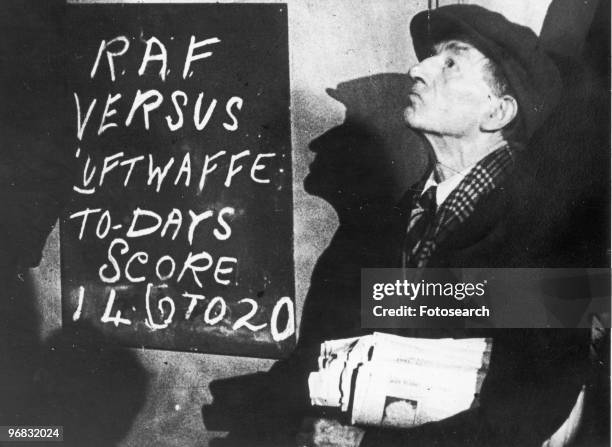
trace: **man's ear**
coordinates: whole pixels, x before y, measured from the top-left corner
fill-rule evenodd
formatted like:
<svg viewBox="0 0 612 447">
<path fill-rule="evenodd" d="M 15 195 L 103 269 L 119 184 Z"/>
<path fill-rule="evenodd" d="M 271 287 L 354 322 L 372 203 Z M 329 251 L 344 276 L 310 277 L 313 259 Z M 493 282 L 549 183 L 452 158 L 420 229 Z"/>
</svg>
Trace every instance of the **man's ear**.
<svg viewBox="0 0 612 447">
<path fill-rule="evenodd" d="M 515 98 L 510 95 L 504 95 L 501 97 L 491 97 L 490 107 L 483 119 L 480 126 L 482 131 L 490 132 L 499 131 L 511 123 L 513 119 L 517 116 L 518 110 L 518 104 Z"/>
</svg>

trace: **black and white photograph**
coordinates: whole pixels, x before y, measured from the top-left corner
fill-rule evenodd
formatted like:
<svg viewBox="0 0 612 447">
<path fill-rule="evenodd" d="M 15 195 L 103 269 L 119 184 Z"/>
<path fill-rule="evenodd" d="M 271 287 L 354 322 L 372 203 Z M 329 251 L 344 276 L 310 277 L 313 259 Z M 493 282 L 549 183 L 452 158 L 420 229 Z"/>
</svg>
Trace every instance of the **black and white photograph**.
<svg viewBox="0 0 612 447">
<path fill-rule="evenodd" d="M 0 445 L 134 447 L 605 447 L 611 445 L 610 346 L 611 306 L 611 0 L 6 0 L 0 3 L 0 142 Z"/>
</svg>

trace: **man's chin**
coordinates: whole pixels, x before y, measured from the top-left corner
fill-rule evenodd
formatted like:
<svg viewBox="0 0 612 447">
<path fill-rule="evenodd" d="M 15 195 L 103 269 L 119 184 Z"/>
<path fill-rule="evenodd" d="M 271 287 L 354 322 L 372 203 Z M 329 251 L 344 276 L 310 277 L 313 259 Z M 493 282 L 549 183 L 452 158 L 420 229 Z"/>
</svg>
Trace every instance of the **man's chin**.
<svg viewBox="0 0 612 447">
<path fill-rule="evenodd" d="M 410 106 L 405 109 L 403 114 L 404 122 L 406 125 L 414 129 L 419 130 L 423 127 L 422 126 L 415 111 L 412 107 L 411 108 Z"/>
</svg>

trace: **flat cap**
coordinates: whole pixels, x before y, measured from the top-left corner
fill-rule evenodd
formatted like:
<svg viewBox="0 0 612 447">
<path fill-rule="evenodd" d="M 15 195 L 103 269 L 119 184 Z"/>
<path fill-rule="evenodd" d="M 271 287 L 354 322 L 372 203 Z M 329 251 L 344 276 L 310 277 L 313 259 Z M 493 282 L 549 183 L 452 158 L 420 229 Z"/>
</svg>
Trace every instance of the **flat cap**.
<svg viewBox="0 0 612 447">
<path fill-rule="evenodd" d="M 416 54 L 419 61 L 428 57 L 432 46 L 441 41 L 456 38 L 464 38 L 490 59 L 498 65 L 506 77 L 516 97 L 523 126 L 528 138 L 542 125 L 558 103 L 561 91 L 561 80 L 559 71 L 555 64 L 546 54 L 541 47 L 538 37 L 530 28 L 511 22 L 502 15 L 476 5 L 450 5 L 419 13 L 411 20 L 410 29 Z"/>
</svg>

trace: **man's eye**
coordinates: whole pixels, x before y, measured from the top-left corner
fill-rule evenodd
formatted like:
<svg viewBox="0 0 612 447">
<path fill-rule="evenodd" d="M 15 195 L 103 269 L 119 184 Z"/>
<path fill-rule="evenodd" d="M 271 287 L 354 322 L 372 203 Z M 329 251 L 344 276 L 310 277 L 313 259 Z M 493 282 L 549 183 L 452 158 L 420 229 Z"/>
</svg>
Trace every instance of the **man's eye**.
<svg viewBox="0 0 612 447">
<path fill-rule="evenodd" d="M 445 67 L 447 68 L 451 68 L 455 66 L 455 61 L 451 58 L 447 58 L 445 61 Z"/>
</svg>

